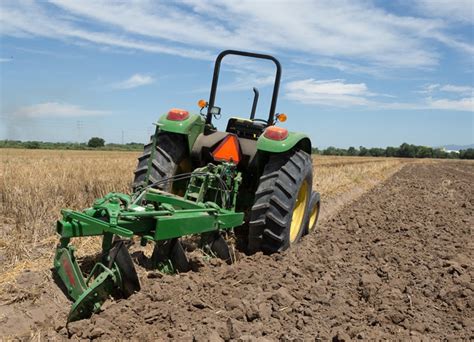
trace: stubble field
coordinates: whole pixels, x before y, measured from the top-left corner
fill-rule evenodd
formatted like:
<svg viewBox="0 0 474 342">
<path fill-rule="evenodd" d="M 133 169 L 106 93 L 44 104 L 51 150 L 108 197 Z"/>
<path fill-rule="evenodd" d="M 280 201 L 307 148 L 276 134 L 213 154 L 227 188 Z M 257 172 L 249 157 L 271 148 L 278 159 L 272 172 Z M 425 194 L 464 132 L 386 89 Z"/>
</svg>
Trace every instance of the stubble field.
<svg viewBox="0 0 474 342">
<path fill-rule="evenodd" d="M 322 337 L 371 338 L 402 336 L 438 337 L 451 335 L 472 338 L 472 245 L 469 241 L 472 218 L 473 163 L 425 161 L 421 163 L 382 158 L 314 157 L 314 186 L 324 199 L 321 222 L 317 231 L 304 239 L 298 247 L 282 255 L 269 257 L 259 255 L 244 259 L 229 267 L 203 258 L 200 271 L 177 276 L 155 275 L 143 269 L 139 271 L 144 290 L 127 301 L 109 303 L 101 314 L 66 327 L 65 320 L 70 303 L 54 282 L 50 270 L 57 238 L 54 232 L 54 223 L 63 208 L 81 209 L 90 205 L 94 199 L 112 191 L 128 192 L 138 153 L 22 150 L 0 150 L 0 337 L 59 338 L 130 338 L 204 340 L 210 336 L 227 340 L 244 336 L 269 339 Z M 96 239 L 77 242 L 79 256 L 94 254 L 100 247 Z"/>
</svg>

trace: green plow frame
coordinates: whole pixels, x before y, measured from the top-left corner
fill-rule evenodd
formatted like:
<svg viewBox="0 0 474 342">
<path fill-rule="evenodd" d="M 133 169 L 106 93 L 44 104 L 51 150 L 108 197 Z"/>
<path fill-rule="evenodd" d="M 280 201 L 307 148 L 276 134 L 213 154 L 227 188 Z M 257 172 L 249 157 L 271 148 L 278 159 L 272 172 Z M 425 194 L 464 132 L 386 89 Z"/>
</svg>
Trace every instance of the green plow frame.
<svg viewBox="0 0 474 342">
<path fill-rule="evenodd" d="M 233 163 L 223 163 L 218 165 L 210 164 L 203 168 L 197 169 L 189 175 L 189 182 L 185 195 L 182 197 L 155 189 L 150 186 L 130 196 L 122 193 L 109 193 L 104 197 L 95 201 L 92 207 L 80 212 L 69 210 L 62 210 L 62 219 L 58 221 L 56 230 L 60 237 L 54 260 L 54 268 L 70 297 L 75 301 L 68 317 L 68 322 L 80 320 L 100 311 L 101 306 L 109 296 L 118 292 L 124 297 L 129 296 L 140 289 L 138 278 L 130 255 L 126 246 L 126 240 L 139 236 L 142 247 L 149 243 L 176 239 L 183 236 L 228 230 L 243 224 L 245 214 L 235 211 L 237 193 L 243 179 Z M 85 278 L 75 257 L 75 248 L 70 243 L 72 238 L 86 237 L 89 236 L 102 236 L 101 260 L 96 264 Z"/>
</svg>

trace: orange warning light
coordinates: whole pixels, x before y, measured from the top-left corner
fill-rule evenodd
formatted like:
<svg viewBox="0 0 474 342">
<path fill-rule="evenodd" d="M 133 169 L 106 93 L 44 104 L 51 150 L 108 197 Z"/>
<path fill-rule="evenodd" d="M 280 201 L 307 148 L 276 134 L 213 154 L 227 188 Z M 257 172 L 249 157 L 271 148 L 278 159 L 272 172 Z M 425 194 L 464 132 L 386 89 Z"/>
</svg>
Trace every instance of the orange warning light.
<svg viewBox="0 0 474 342">
<path fill-rule="evenodd" d="M 287 115 L 283 113 L 279 113 L 277 116 L 277 120 L 281 122 L 286 122 L 287 120 Z"/>
<path fill-rule="evenodd" d="M 235 135 L 230 134 L 226 137 L 214 151 L 212 154 L 215 161 L 224 161 L 231 162 L 237 165 L 240 161 L 240 149 L 238 139 Z"/>
<path fill-rule="evenodd" d="M 198 102 L 198 107 L 202 109 L 206 107 L 207 107 L 208 103 L 204 99 L 200 99 Z"/>
</svg>

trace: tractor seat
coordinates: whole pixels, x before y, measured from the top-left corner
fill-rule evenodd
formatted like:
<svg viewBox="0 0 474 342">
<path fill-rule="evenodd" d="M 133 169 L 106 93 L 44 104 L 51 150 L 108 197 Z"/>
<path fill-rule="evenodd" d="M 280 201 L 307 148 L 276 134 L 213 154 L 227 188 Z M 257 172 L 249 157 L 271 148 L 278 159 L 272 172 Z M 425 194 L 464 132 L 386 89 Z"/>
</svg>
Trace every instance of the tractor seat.
<svg viewBox="0 0 474 342">
<path fill-rule="evenodd" d="M 266 123 L 262 122 L 249 120 L 245 119 L 235 118 L 230 118 L 227 127 L 226 132 L 230 133 L 235 134 L 240 138 L 250 139 L 257 140 L 259 136 L 263 133 L 264 129 L 268 126 Z"/>
</svg>

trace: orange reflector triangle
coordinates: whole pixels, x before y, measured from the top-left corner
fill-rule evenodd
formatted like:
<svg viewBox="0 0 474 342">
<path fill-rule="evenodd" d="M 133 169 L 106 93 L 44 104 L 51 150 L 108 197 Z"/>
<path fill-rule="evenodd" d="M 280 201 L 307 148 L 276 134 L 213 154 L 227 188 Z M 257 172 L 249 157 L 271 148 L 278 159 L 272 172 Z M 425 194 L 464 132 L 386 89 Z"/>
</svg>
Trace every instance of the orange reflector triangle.
<svg viewBox="0 0 474 342">
<path fill-rule="evenodd" d="M 219 161 L 223 161 L 232 162 L 237 165 L 240 161 L 240 149 L 238 139 L 235 135 L 228 135 L 212 153 L 214 160 Z"/>
</svg>

